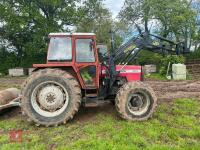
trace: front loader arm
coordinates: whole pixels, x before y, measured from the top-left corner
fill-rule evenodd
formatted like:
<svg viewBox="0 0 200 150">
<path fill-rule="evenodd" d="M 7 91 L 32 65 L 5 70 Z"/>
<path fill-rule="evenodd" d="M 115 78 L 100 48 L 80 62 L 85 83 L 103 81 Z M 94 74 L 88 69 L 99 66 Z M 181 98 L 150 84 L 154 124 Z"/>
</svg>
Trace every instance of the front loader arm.
<svg viewBox="0 0 200 150">
<path fill-rule="evenodd" d="M 128 64 L 129 62 L 134 60 L 139 52 L 142 50 L 146 50 L 151 51 L 155 53 L 163 54 L 164 55 L 166 53 L 175 54 L 177 55 L 187 53 L 188 51 L 187 47 L 184 42 L 181 42 L 177 43 L 173 41 L 167 39 L 156 35 L 146 33 L 142 33 L 137 37 L 133 37 L 128 41 L 121 46 L 115 51 L 114 51 L 112 55 L 114 60 L 115 64 Z"/>
</svg>

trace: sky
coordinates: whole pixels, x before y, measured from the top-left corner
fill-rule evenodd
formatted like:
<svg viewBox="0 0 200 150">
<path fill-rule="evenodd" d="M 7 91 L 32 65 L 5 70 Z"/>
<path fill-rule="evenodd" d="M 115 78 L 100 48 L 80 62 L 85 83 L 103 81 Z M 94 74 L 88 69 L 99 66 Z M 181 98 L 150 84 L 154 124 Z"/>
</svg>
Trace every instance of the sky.
<svg viewBox="0 0 200 150">
<path fill-rule="evenodd" d="M 116 18 L 117 15 L 121 9 L 122 5 L 123 7 L 124 1 L 125 0 L 105 0 L 104 3 L 106 8 L 107 8 L 112 12 L 113 18 Z"/>
</svg>

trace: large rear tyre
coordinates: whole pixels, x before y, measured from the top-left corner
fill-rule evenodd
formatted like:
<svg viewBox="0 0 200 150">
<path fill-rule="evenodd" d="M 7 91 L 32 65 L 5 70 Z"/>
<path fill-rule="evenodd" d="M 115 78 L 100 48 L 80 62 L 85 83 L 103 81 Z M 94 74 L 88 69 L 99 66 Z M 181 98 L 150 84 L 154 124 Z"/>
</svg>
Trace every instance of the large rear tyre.
<svg viewBox="0 0 200 150">
<path fill-rule="evenodd" d="M 72 119 L 78 110 L 81 103 L 81 92 L 79 84 L 75 78 L 70 74 L 65 71 L 58 69 L 43 69 L 34 73 L 27 79 L 23 85 L 22 90 L 22 103 L 21 105 L 23 114 L 28 115 L 28 120 L 36 123 L 36 125 L 52 126 L 56 126 L 63 123 L 65 124 L 68 120 Z"/>
<path fill-rule="evenodd" d="M 157 105 L 157 97 L 156 97 L 154 92 L 151 87 L 148 86 L 148 85 L 141 82 L 131 82 L 122 86 L 118 92 L 115 101 L 116 102 L 115 105 L 117 110 L 120 116 L 124 119 L 134 121 L 141 121 L 146 120 L 151 117 Z"/>
</svg>

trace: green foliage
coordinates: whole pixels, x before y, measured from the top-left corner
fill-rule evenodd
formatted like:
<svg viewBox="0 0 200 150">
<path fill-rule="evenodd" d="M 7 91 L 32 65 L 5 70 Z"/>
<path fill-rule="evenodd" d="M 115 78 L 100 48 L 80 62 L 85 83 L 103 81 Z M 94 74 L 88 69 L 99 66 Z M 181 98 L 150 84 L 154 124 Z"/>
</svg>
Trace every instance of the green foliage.
<svg viewBox="0 0 200 150">
<path fill-rule="evenodd" d="M 151 17 L 150 11 L 151 9 L 151 5 L 149 5 L 150 0 L 125 0 L 124 5 L 124 6 L 120 12 L 119 14 L 119 18 L 120 18 L 122 22 L 124 22 L 128 25 L 132 25 L 134 23 L 138 21 L 142 22 L 144 25 L 145 31 L 148 32 L 148 22 L 150 21 Z"/>
<path fill-rule="evenodd" d="M 33 63 L 38 63 L 45 62 L 45 54 L 47 50 L 48 36 L 49 32 L 70 32 L 69 26 L 73 26 L 77 28 L 77 32 L 92 32 L 96 33 L 97 37 L 97 42 L 105 44 L 110 48 L 110 38 L 109 31 L 111 30 L 113 21 L 109 10 L 104 7 L 102 0 L 88 0 L 84 1 L 81 5 L 79 0 L 71 1 L 73 0 L 50 0 L 24 1 L 18 0 L 14 1 L 10 1 L 3 0 L 0 4 L 0 37 L 2 46 L 4 46 L 6 51 L 6 55 L 1 53 L 0 52 L 0 57 L 2 57 L 0 67 L 0 72 L 6 73 L 8 68 L 17 67 L 31 67 Z M 117 45 L 121 44 L 122 40 L 120 36 L 116 36 L 116 41 Z"/>
<path fill-rule="evenodd" d="M 135 63 L 141 65 L 154 64 L 158 65 L 156 64 L 160 64 L 161 60 L 163 57 L 159 54 L 144 50 L 140 52 L 137 58 Z"/>
<path fill-rule="evenodd" d="M 81 19 L 79 23 L 77 25 L 77 32 L 92 32 L 96 33 L 98 43 L 107 45 L 109 48 L 110 49 L 110 32 L 113 27 L 113 23 L 112 16 L 108 9 L 104 7 L 103 0 L 86 0 L 82 9 L 84 15 Z M 117 46 L 121 44 L 122 40 L 116 33 L 115 38 L 116 36 L 115 42 Z"/>
<path fill-rule="evenodd" d="M 37 63 L 45 63 L 46 59 L 46 52 L 42 52 L 38 53 L 39 52 L 34 52 L 27 54 L 26 53 L 22 56 L 22 60 L 23 60 L 19 66 L 18 63 L 18 58 L 16 53 L 14 52 L 8 52 L 5 48 L 1 48 L 0 51 L 0 61 L 4 63 L 0 63 L 0 73 L 2 73 L 4 75 L 8 74 L 8 69 L 18 67 L 23 67 L 25 68 L 32 67 L 32 64 Z"/>
<path fill-rule="evenodd" d="M 159 20 L 162 25 L 161 26 L 161 33 L 164 37 L 168 37 L 170 33 L 171 34 L 174 34 L 176 38 L 176 40 L 180 40 L 180 38 L 184 39 L 185 40 L 189 40 L 186 38 L 192 38 L 192 34 L 194 33 L 195 23 L 195 18 L 196 14 L 195 13 L 189 5 L 190 5 L 188 1 L 184 0 L 164 0 L 166 1 L 160 0 L 150 0 L 149 6 L 150 4 L 151 6 L 151 12 L 153 16 Z"/>
<path fill-rule="evenodd" d="M 139 22 L 144 26 L 144 29 L 147 33 L 150 29 L 150 24 L 152 24 L 152 22 L 151 21 L 159 23 L 153 27 L 154 32 L 157 32 L 163 36 L 167 38 L 173 39 L 178 41 L 182 41 L 183 40 L 189 43 L 192 41 L 188 39 L 194 38 L 195 34 L 196 34 L 195 30 L 198 28 L 196 20 L 197 15 L 194 10 L 193 10 L 190 2 L 186 0 L 125 0 L 125 2 L 124 6 L 120 12 L 119 16 L 121 21 L 128 23 L 126 24 L 132 27 L 133 24 Z"/>
<path fill-rule="evenodd" d="M 145 75 L 145 79 L 152 80 L 158 80 L 162 81 L 167 80 L 167 78 L 159 73 L 153 73 L 151 74 Z"/>
<path fill-rule="evenodd" d="M 192 59 L 199 59 L 200 57 L 200 48 L 194 51 L 195 52 L 191 52 L 185 56 L 187 57 L 185 58 Z"/>
<path fill-rule="evenodd" d="M 34 63 L 34 60 L 41 60 L 42 57 L 34 58 L 36 55 L 41 56 L 47 49 L 47 38 L 49 33 L 51 32 L 68 31 L 67 25 L 75 25 L 76 23 L 82 15 L 81 12 L 76 4 L 77 1 L 67 0 L 48 0 L 26 1 L 16 0 L 14 1 L 8 0 L 3 0 L 0 4 L 0 34 L 1 44 L 6 47 L 6 50 L 11 49 L 14 54 L 17 57 L 12 60 L 14 62 L 14 66 L 20 67 L 29 64 L 29 68 L 31 65 L 30 64 Z M 8 64 L 4 63 L 8 66 L 12 67 L 13 65 Z"/>
<path fill-rule="evenodd" d="M 17 59 L 16 54 L 13 52 L 9 52 L 5 50 L 7 49 L 3 48 L 0 48 L 0 62 L 1 60 L 0 67 L 0 73 L 2 73 L 4 75 L 8 73 L 9 66 L 10 68 L 15 67 Z"/>
<path fill-rule="evenodd" d="M 169 62 L 170 62 L 170 68 L 169 73 L 171 73 L 172 72 L 171 67 L 172 69 L 172 64 L 183 63 L 185 62 L 185 58 L 182 56 L 172 55 L 168 55 L 170 56 L 163 57 L 163 59 L 161 61 L 159 68 L 159 73 L 163 75 L 166 75 Z"/>
<path fill-rule="evenodd" d="M 82 9 L 85 15 L 83 16 L 77 26 L 77 32 L 93 32 L 97 34 L 97 42 L 106 44 L 107 41 L 109 41 L 109 31 L 111 28 L 111 23 L 112 21 L 110 12 L 103 6 L 102 0 L 87 0 L 84 2 L 84 6 Z"/>
</svg>

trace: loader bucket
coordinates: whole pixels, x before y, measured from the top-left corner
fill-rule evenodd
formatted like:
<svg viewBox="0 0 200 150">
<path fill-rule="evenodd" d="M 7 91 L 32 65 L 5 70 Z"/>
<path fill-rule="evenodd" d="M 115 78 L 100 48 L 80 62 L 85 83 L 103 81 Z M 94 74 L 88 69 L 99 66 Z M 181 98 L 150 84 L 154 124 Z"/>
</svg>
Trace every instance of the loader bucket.
<svg viewBox="0 0 200 150">
<path fill-rule="evenodd" d="M 1 91 L 0 92 L 0 111 L 7 108 L 15 106 L 20 106 L 20 90 L 15 88 L 11 88 Z"/>
</svg>

